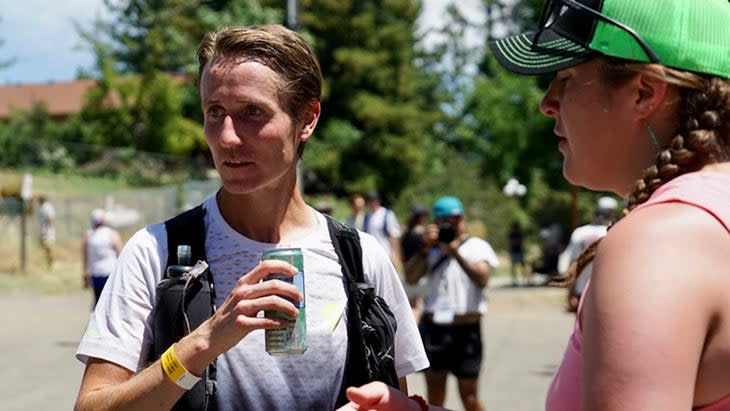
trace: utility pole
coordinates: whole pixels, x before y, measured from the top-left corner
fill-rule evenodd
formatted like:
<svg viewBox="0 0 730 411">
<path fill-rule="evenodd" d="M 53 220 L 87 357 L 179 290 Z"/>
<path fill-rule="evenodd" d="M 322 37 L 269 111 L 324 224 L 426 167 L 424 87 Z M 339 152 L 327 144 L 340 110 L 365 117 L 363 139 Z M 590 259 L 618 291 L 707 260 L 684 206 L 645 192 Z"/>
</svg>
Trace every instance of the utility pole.
<svg viewBox="0 0 730 411">
<path fill-rule="evenodd" d="M 285 26 L 290 29 L 294 31 L 298 31 L 297 12 L 297 0 L 287 0 L 286 7 L 286 17 Z M 297 159 L 296 172 L 297 185 L 301 191 L 302 189 L 301 172 L 301 159 Z"/>
<path fill-rule="evenodd" d="M 27 173 L 22 176 L 19 195 L 20 203 L 21 231 L 20 238 L 20 262 L 21 272 L 25 273 L 27 266 L 27 211 L 29 203 L 32 199 L 32 175 Z"/>
<path fill-rule="evenodd" d="M 286 15 L 286 19 L 285 26 L 292 30 L 297 31 L 298 27 L 297 16 L 297 0 L 287 0 Z"/>
</svg>

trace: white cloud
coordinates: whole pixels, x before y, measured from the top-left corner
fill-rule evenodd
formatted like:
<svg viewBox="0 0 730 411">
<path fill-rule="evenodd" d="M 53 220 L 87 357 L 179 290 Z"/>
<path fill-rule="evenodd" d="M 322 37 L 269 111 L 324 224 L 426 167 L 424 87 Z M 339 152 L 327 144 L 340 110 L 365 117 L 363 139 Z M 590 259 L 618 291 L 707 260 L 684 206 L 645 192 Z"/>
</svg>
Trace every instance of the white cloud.
<svg viewBox="0 0 730 411">
<path fill-rule="evenodd" d="M 0 39 L 5 43 L 0 49 L 0 55 L 16 59 L 15 64 L 0 71 L 0 83 L 21 83 L 68 80 L 73 79 L 79 66 L 87 66 L 93 61 L 88 52 L 73 49 L 81 42 L 74 28 L 73 20 L 88 26 L 94 17 L 103 11 L 102 0 L 21 0 L 12 2 L 12 7 L 4 8 L 0 14 Z"/>
</svg>

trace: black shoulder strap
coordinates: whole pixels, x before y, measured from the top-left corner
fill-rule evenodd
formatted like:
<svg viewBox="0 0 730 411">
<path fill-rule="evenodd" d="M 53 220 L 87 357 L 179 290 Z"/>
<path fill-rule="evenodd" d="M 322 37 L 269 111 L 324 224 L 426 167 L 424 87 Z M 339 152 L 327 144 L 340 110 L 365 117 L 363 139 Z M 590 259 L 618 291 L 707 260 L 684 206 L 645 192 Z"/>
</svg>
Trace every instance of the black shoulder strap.
<svg viewBox="0 0 730 411">
<path fill-rule="evenodd" d="M 179 279 L 167 278 L 167 268 L 163 274 L 163 279 L 157 288 L 157 304 L 154 311 L 153 323 L 155 338 L 152 353 L 155 360 L 160 357 L 161 352 L 188 332 L 198 326 L 212 315 L 215 309 L 215 294 L 212 274 L 209 269 L 199 277 L 199 281 L 189 284 Z M 198 206 L 165 221 L 168 247 L 168 257 L 166 267 L 177 264 L 177 245 L 189 245 L 191 249 L 191 264 L 206 260 L 205 245 L 205 211 L 201 205 Z M 215 399 L 216 381 L 216 361 L 214 360 L 206 369 L 201 381 L 183 395 L 173 407 L 171 411 L 188 411 L 199 410 L 214 411 L 218 409 Z"/>
<path fill-rule="evenodd" d="M 329 216 L 325 215 L 331 239 L 343 270 L 343 274 L 348 282 L 355 284 L 365 282 L 363 265 L 362 260 L 362 251 L 358 232 L 355 229 L 343 224 Z"/>
<path fill-rule="evenodd" d="M 177 249 L 178 245 L 191 245 L 191 263 L 194 264 L 200 260 L 206 260 L 205 247 L 205 230 L 204 219 L 205 211 L 201 204 L 166 221 L 165 225 L 167 233 L 168 251 L 168 255 L 167 266 L 177 263 Z"/>
<path fill-rule="evenodd" d="M 374 380 L 379 380 L 398 388 L 398 379 L 393 362 L 393 345 L 395 337 L 396 320 L 386 303 L 375 293 L 372 287 L 365 285 L 362 251 L 359 234 L 356 230 L 328 217 L 327 221 L 331 239 L 342 268 L 344 285 L 347 296 L 347 327 L 348 343 L 343 378 L 336 403 L 337 408 L 348 402 L 345 392 L 348 387 L 361 385 Z M 370 322 L 373 315 L 378 316 L 374 324 Z M 377 358 L 378 365 L 371 363 L 372 358 Z M 387 334 L 378 333 L 375 328 L 381 331 L 387 331 Z M 364 328 L 373 331 L 365 333 Z M 383 348 L 386 355 L 381 355 Z M 374 349 L 377 353 L 369 351 Z"/>
<path fill-rule="evenodd" d="M 438 268 L 444 263 L 451 258 L 448 254 L 443 254 L 429 270 L 428 272 L 430 273 L 434 272 Z M 461 238 L 459 247 L 461 247 L 470 237 L 468 235 Z"/>
</svg>

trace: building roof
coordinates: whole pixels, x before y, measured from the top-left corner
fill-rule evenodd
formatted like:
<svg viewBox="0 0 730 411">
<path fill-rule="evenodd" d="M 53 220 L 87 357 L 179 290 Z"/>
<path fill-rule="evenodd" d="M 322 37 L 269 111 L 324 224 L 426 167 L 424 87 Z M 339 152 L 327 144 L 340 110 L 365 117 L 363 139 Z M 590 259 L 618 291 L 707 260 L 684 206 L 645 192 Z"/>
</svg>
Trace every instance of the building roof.
<svg viewBox="0 0 730 411">
<path fill-rule="evenodd" d="M 93 79 L 81 79 L 76 81 L 15 85 L 0 85 L 0 120 L 8 119 L 13 114 L 18 111 L 29 111 L 35 103 L 44 102 L 50 117 L 64 117 L 79 112 L 84 105 L 86 93 L 96 85 L 97 81 Z"/>
</svg>

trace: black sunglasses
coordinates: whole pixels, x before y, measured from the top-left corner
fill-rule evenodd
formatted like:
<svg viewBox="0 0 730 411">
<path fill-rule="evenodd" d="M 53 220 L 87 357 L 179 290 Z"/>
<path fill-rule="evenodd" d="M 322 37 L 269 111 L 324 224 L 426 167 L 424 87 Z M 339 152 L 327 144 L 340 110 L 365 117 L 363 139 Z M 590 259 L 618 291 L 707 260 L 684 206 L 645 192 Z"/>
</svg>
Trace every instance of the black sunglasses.
<svg viewBox="0 0 730 411">
<path fill-rule="evenodd" d="M 533 48 L 539 47 L 538 41 L 545 30 L 550 28 L 565 12 L 563 6 L 572 8 L 574 10 L 585 12 L 598 19 L 621 29 L 633 37 L 642 49 L 652 63 L 658 63 L 661 59 L 648 44 L 634 29 L 599 12 L 585 5 L 573 0 L 547 0 L 544 5 L 541 11 L 538 30 L 534 35 L 532 43 Z M 588 44 L 588 38 L 583 39 L 573 39 Z M 586 37 L 590 36 L 590 33 L 586 33 Z"/>
</svg>

